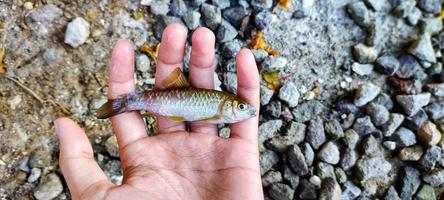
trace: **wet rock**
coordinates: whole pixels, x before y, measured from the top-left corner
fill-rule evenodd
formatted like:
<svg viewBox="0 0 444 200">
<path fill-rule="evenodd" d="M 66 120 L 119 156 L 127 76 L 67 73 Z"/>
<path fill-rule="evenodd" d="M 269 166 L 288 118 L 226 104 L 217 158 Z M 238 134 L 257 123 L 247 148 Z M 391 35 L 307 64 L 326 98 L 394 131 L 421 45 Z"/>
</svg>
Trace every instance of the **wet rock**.
<svg viewBox="0 0 444 200">
<path fill-rule="evenodd" d="M 281 116 L 282 109 L 282 105 L 280 101 L 276 100 L 272 100 L 265 108 L 265 112 L 269 114 L 269 115 L 273 117 L 278 118 Z"/>
<path fill-rule="evenodd" d="M 356 91 L 354 99 L 354 104 L 357 106 L 362 106 L 366 104 L 376 98 L 380 92 L 381 88 L 376 85 L 375 85 L 372 83 L 364 83 L 360 85 L 359 85 Z"/>
<path fill-rule="evenodd" d="M 265 141 L 273 137 L 274 137 L 277 132 L 281 127 L 283 122 L 281 121 L 283 120 L 271 120 L 261 124 L 259 127 L 259 144 L 261 144 Z"/>
<path fill-rule="evenodd" d="M 261 170 L 261 175 L 262 175 L 269 171 L 279 160 L 279 156 L 275 153 L 272 151 L 268 150 L 260 154 L 260 160 L 259 158 L 260 164 L 260 168 L 261 166 L 260 172 Z"/>
<path fill-rule="evenodd" d="M 263 176 L 262 180 L 262 184 L 264 187 L 268 187 L 270 185 L 274 183 L 281 182 L 283 181 L 282 176 L 280 172 L 272 170 L 273 171 L 269 171 Z"/>
<path fill-rule="evenodd" d="M 183 19 L 188 29 L 193 30 L 194 30 L 200 26 L 200 20 L 201 16 L 200 12 L 196 11 L 188 11 L 183 17 Z"/>
<path fill-rule="evenodd" d="M 365 4 L 361 1 L 356 1 L 358 2 L 349 3 L 347 6 L 347 11 L 351 16 L 354 21 L 359 25 L 365 27 L 367 27 L 369 24 L 371 20 L 369 11 Z"/>
<path fill-rule="evenodd" d="M 417 136 L 419 141 L 425 145 L 431 145 L 429 146 L 437 145 L 441 139 L 441 133 L 437 128 L 435 124 L 429 121 L 426 121 L 417 132 Z"/>
<path fill-rule="evenodd" d="M 39 168 L 33 168 L 31 171 L 31 172 L 28 178 L 27 177 L 27 182 L 32 183 L 38 180 L 40 177 L 42 173 L 42 170 Z"/>
<path fill-rule="evenodd" d="M 421 108 L 429 103 L 431 94 L 429 93 L 420 93 L 422 94 L 410 95 L 398 95 L 396 96 L 396 100 L 403 109 L 405 113 L 409 116 L 412 116 L 416 114 Z"/>
<path fill-rule="evenodd" d="M 436 169 L 429 173 L 424 175 L 423 178 L 424 182 L 428 183 L 429 184 L 434 187 L 439 187 L 443 185 L 444 183 L 444 169 Z"/>
<path fill-rule="evenodd" d="M 369 116 L 367 116 L 360 118 L 356 119 L 355 124 L 354 122 L 353 129 L 361 136 L 363 136 L 371 133 L 375 131 L 376 129 L 371 120 Z"/>
<path fill-rule="evenodd" d="M 367 64 L 353 63 L 352 66 L 352 70 L 357 74 L 363 76 L 371 74 L 373 72 L 373 68 L 374 68 L 372 64 Z"/>
<path fill-rule="evenodd" d="M 434 35 L 439 33 L 442 29 L 443 28 L 443 24 L 442 20 L 438 17 L 434 17 L 436 18 L 423 18 L 420 22 L 420 28 L 422 33 L 426 33 L 430 35 Z"/>
<path fill-rule="evenodd" d="M 63 186 L 60 179 L 54 172 L 43 177 L 39 184 L 34 191 L 33 195 L 36 199 L 41 200 L 49 200 L 53 199 L 59 195 L 63 190 Z"/>
<path fill-rule="evenodd" d="M 426 12 L 436 14 L 440 12 L 442 8 L 441 5 L 441 1 L 439 0 L 419 0 L 418 3 L 418 7 L 425 11 Z"/>
<path fill-rule="evenodd" d="M 384 199 L 387 200 L 401 200 L 401 199 L 398 194 L 396 190 L 392 185 L 387 192 Z"/>
<path fill-rule="evenodd" d="M 293 82 L 287 82 L 280 88 L 279 93 L 279 98 L 286 103 L 291 107 L 294 107 L 298 105 L 298 101 L 300 96 L 296 86 Z"/>
<path fill-rule="evenodd" d="M 303 152 L 305 159 L 306 164 L 307 162 L 307 166 L 311 166 L 312 165 L 314 160 L 315 154 L 313 150 L 313 149 L 309 143 L 305 142 L 303 145 Z"/>
<path fill-rule="evenodd" d="M 386 123 L 390 118 L 390 114 L 388 110 L 383 106 L 378 104 L 372 103 L 370 103 L 365 106 L 366 112 L 370 117 L 375 126 L 380 126 Z"/>
<path fill-rule="evenodd" d="M 401 186 L 400 195 L 401 199 L 411 199 L 416 192 L 419 187 L 421 182 L 420 178 L 420 174 L 419 171 L 412 167 L 405 167 L 403 171 L 403 178 L 401 182 Z"/>
<path fill-rule="evenodd" d="M 363 181 L 365 181 L 374 178 L 385 178 L 390 170 L 392 169 L 392 165 L 382 157 L 378 156 L 379 157 L 368 158 L 364 158 L 359 160 L 356 165 L 357 169 L 358 177 Z"/>
<path fill-rule="evenodd" d="M 174 16 L 179 17 L 184 16 L 187 12 L 188 10 L 186 5 L 184 1 L 182 0 L 172 0 L 170 4 L 169 11 L 170 9 L 170 14 Z"/>
<path fill-rule="evenodd" d="M 423 124 L 425 122 L 428 120 L 428 117 L 425 111 L 421 109 L 421 110 L 416 113 L 416 114 L 411 117 L 409 117 L 405 118 L 405 120 L 403 124 L 405 126 L 412 130 L 418 130 Z"/>
<path fill-rule="evenodd" d="M 287 64 L 288 62 L 286 58 L 281 56 L 273 57 L 275 56 L 269 56 L 265 58 L 262 64 L 262 69 L 266 70 L 267 71 L 275 71 L 283 69 Z"/>
<path fill-rule="evenodd" d="M 337 145 L 332 142 L 328 142 L 322 146 L 317 155 L 319 159 L 327 163 L 335 165 L 335 164 L 339 163 L 340 155 L 339 149 Z"/>
<path fill-rule="evenodd" d="M 64 43 L 68 44 L 74 48 L 76 48 L 85 43 L 88 38 L 90 34 L 90 27 L 89 23 L 82 18 L 81 17 L 77 17 L 67 25 L 67 30 L 66 28 Z"/>
<path fill-rule="evenodd" d="M 434 95 L 439 97 L 443 97 L 444 95 L 444 83 L 440 83 L 436 84 L 429 84 L 426 86 L 427 90 L 433 94 Z"/>
<path fill-rule="evenodd" d="M 430 104 L 424 108 L 424 110 L 432 120 L 437 120 L 444 117 L 444 101 L 439 101 Z"/>
<path fill-rule="evenodd" d="M 322 181 L 322 183 L 319 199 L 322 200 L 340 200 L 341 198 L 342 191 L 339 185 L 334 179 L 330 178 L 327 178 Z"/>
<path fill-rule="evenodd" d="M 220 8 L 217 7 L 209 4 L 204 3 L 201 7 L 200 11 L 201 11 L 203 23 L 212 30 L 215 31 L 219 25 L 222 21 L 222 16 Z"/>
<path fill-rule="evenodd" d="M 417 200 L 436 200 L 436 197 L 434 188 L 429 185 L 426 184 L 422 186 L 422 187 L 416 195 L 415 198 Z"/>
<path fill-rule="evenodd" d="M 380 56 L 376 61 L 377 65 L 376 69 L 380 72 L 387 75 L 391 75 L 390 76 L 396 73 L 400 66 L 400 63 L 396 57 L 392 56 Z"/>
<path fill-rule="evenodd" d="M 330 138 L 334 140 L 341 138 L 344 136 L 344 132 L 342 127 L 341 126 L 340 122 L 335 119 L 333 120 L 331 120 L 325 123 L 324 127 L 325 129 L 325 131 L 329 137 Z"/>
<path fill-rule="evenodd" d="M 391 150 L 395 150 L 396 148 L 396 142 L 390 141 L 387 141 L 383 142 L 384 147 L 386 147 L 386 149 Z"/>
<path fill-rule="evenodd" d="M 316 170 L 317 174 L 321 180 L 323 180 L 328 177 L 332 178 L 336 180 L 336 176 L 335 174 L 334 167 L 331 165 L 327 163 L 323 162 L 318 162 L 316 166 Z"/>
<path fill-rule="evenodd" d="M 256 25 L 259 29 L 263 29 L 270 24 L 275 22 L 277 19 L 277 18 L 274 14 L 267 10 L 263 10 L 265 11 L 262 11 L 257 14 L 256 15 L 254 21 Z"/>
<path fill-rule="evenodd" d="M 353 54 L 355 58 L 359 63 L 364 64 L 368 63 L 372 63 L 377 59 L 378 55 L 378 53 L 376 49 L 372 47 L 367 46 L 361 42 L 353 47 Z"/>
<path fill-rule="evenodd" d="M 268 9 L 272 7 L 273 3 L 273 1 L 271 0 L 251 0 L 250 4 L 252 8 L 256 11 L 260 11 Z"/>
<path fill-rule="evenodd" d="M 323 125 L 323 121 L 322 119 L 318 117 L 318 118 L 311 120 L 310 121 L 307 129 L 306 136 L 306 141 L 310 143 L 313 148 L 317 150 L 326 140 L 326 138 Z"/>
<path fill-rule="evenodd" d="M 442 159 L 442 150 L 440 147 L 436 146 L 431 146 L 433 147 L 428 148 L 423 156 L 420 160 L 419 163 L 424 170 L 429 171 L 434 169 L 437 162 Z"/>
<path fill-rule="evenodd" d="M 381 146 L 379 141 L 372 135 L 371 135 L 365 139 L 362 143 L 363 149 L 364 154 L 371 157 L 378 156 L 382 155 L 383 151 L 382 153 L 383 150 Z"/>
<path fill-rule="evenodd" d="M 217 38 L 218 42 L 222 42 L 221 43 L 233 40 L 237 35 L 238 34 L 236 29 L 228 22 L 224 20 L 223 19 L 217 30 Z"/>
<path fill-rule="evenodd" d="M 49 23 L 58 18 L 63 14 L 63 11 L 55 5 L 53 4 L 48 4 L 41 6 L 41 7 L 34 10 L 29 14 L 29 16 L 33 21 L 38 22 L 45 23 Z"/>
<path fill-rule="evenodd" d="M 223 18 L 229 22 L 234 26 L 239 27 L 239 26 L 241 23 L 242 19 L 243 19 L 248 15 L 248 11 L 242 7 L 240 6 L 236 7 L 232 7 L 228 8 L 223 11 Z"/>
<path fill-rule="evenodd" d="M 355 149 L 356 145 L 357 145 L 360 138 L 359 134 L 354 130 L 353 129 L 349 129 L 345 131 L 345 134 L 343 140 L 346 146 L 351 149 Z"/>
<path fill-rule="evenodd" d="M 298 176 L 302 176 L 308 174 L 308 167 L 305 161 L 305 158 L 302 152 L 298 146 L 296 145 L 295 145 L 289 149 L 288 154 L 288 161 L 294 173 L 295 172 Z"/>
<path fill-rule="evenodd" d="M 416 58 L 413 56 L 409 54 L 403 54 L 399 56 L 398 59 L 400 63 L 400 67 L 398 71 L 396 71 L 396 74 L 398 77 L 406 79 L 412 77 L 421 67 Z"/>
<path fill-rule="evenodd" d="M 307 180 L 305 179 L 303 179 L 300 183 L 300 189 L 299 198 L 302 199 L 317 199 L 317 197 L 316 186 L 315 186 Z"/>
<path fill-rule="evenodd" d="M 260 90 L 260 99 L 261 105 L 267 105 L 270 101 L 274 93 L 274 91 L 265 86 L 261 85 Z"/>
<path fill-rule="evenodd" d="M 112 135 L 107 139 L 105 143 L 105 147 L 110 156 L 115 157 L 119 157 L 119 147 L 117 141 L 117 139 L 115 135 Z"/>
<path fill-rule="evenodd" d="M 226 89 L 233 94 L 236 94 L 237 92 L 237 77 L 236 73 L 230 72 L 227 72 L 223 73 L 223 83 Z"/>
<path fill-rule="evenodd" d="M 417 40 L 409 47 L 408 52 L 415 56 L 420 60 L 429 62 L 433 63 L 437 62 L 435 53 L 432 44 L 430 35 L 428 33 L 421 35 L 418 40 Z"/>
<path fill-rule="evenodd" d="M 295 120 L 299 122 L 306 122 L 314 118 L 325 110 L 326 110 L 326 108 L 321 102 L 314 100 L 310 100 L 312 101 L 307 101 L 300 105 L 292 109 L 292 113 L 294 117 Z"/>
<path fill-rule="evenodd" d="M 341 195 L 341 199 L 344 200 L 353 200 L 360 196 L 361 192 L 361 189 L 352 182 L 350 181 L 348 181 L 344 183 L 343 187 L 343 191 Z"/>
<path fill-rule="evenodd" d="M 400 127 L 394 134 L 393 136 L 396 142 L 397 146 L 401 147 L 405 147 L 410 146 L 416 144 L 416 135 L 410 130 L 406 128 L 402 127 Z"/>
<path fill-rule="evenodd" d="M 296 189 L 298 187 L 299 183 L 299 176 L 294 173 L 290 168 L 286 166 L 284 169 L 284 172 L 283 177 L 285 181 L 289 182 L 291 187 L 294 189 Z"/>
<path fill-rule="evenodd" d="M 33 168 L 42 168 L 50 166 L 52 166 L 52 162 L 53 164 L 51 153 L 49 149 L 40 149 L 32 152 L 32 153 L 29 160 L 29 166 Z"/>
<path fill-rule="evenodd" d="M 241 49 L 242 45 L 240 41 L 238 40 L 231 40 L 233 41 L 229 41 L 222 44 L 220 48 L 221 54 L 223 57 L 230 58 L 234 58 L 236 55 Z"/>
<path fill-rule="evenodd" d="M 422 146 L 416 145 L 415 146 L 407 147 L 400 150 L 399 154 L 399 158 L 403 161 L 418 161 L 421 157 L 423 153 L 423 149 Z"/>
<path fill-rule="evenodd" d="M 358 154 L 355 150 L 347 148 L 342 154 L 341 160 L 340 162 L 340 166 L 346 171 L 347 171 L 353 167 L 356 163 L 358 159 L 359 155 Z"/>
</svg>

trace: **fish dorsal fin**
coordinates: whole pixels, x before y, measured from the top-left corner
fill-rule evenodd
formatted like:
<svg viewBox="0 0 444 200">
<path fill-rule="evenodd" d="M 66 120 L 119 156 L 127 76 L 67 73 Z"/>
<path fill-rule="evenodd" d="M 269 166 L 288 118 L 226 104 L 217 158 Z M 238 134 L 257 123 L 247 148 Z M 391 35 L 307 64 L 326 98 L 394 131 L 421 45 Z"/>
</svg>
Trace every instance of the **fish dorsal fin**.
<svg viewBox="0 0 444 200">
<path fill-rule="evenodd" d="M 185 88 L 190 87 L 190 85 L 185 76 L 182 72 L 180 68 L 177 68 L 171 72 L 161 83 L 160 89 L 170 89 Z"/>
</svg>

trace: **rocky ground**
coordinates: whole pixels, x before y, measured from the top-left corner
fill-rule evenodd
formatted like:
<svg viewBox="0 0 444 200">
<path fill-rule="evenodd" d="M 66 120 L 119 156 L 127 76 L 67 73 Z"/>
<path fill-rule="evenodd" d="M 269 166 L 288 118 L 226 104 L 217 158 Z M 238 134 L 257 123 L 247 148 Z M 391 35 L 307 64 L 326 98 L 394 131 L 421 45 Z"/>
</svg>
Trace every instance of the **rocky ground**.
<svg viewBox="0 0 444 200">
<path fill-rule="evenodd" d="M 166 25 L 175 22 L 183 23 L 191 32 L 199 26 L 207 26 L 217 34 L 217 86 L 234 93 L 236 83 L 234 55 L 242 47 L 252 47 L 263 78 L 261 85 L 261 112 L 259 134 L 264 193 L 268 199 L 440 199 L 444 189 L 444 141 L 441 136 L 444 129 L 444 74 L 442 70 L 444 43 L 442 0 L 321 0 L 237 0 L 196 0 L 186 1 L 178 0 L 66 1 L 52 0 L 30 1 L 0 1 L 0 47 L 5 47 L 4 68 L 0 65 L 0 137 L 1 144 L 0 165 L 0 198 L 5 199 L 69 199 L 70 195 L 57 164 L 58 146 L 52 122 L 56 116 L 71 116 L 85 128 L 94 146 L 96 159 L 113 182 L 119 183 L 122 179 L 116 141 L 108 121 L 95 119 L 95 110 L 106 100 L 107 82 L 107 66 L 112 46 L 119 38 L 129 39 L 138 49 L 144 45 L 154 48 L 159 42 L 161 32 Z M 137 85 L 142 88 L 151 88 L 153 83 L 154 65 L 152 57 L 138 50 L 137 59 Z M 229 136 L 229 129 L 221 124 L 221 137 Z M 148 129 L 153 130 L 153 119 L 146 119 Z"/>
</svg>

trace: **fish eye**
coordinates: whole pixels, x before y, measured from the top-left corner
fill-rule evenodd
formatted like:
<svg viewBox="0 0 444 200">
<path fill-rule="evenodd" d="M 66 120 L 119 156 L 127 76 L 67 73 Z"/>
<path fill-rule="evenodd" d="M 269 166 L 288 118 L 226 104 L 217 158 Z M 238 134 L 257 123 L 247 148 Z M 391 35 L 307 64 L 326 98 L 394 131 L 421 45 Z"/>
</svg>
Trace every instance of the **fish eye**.
<svg viewBox="0 0 444 200">
<path fill-rule="evenodd" d="M 240 110 L 244 110 L 248 107 L 243 103 L 240 103 L 239 105 L 238 103 L 238 109 Z"/>
</svg>

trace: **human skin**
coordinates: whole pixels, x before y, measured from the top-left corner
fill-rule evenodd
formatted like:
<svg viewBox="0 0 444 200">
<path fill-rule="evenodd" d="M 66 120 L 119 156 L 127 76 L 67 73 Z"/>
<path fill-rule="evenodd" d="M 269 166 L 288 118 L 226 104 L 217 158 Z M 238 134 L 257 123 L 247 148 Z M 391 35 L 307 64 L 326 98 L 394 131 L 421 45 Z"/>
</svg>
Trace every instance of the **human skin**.
<svg viewBox="0 0 444 200">
<path fill-rule="evenodd" d="M 217 125 L 194 122 L 190 124 L 191 132 L 186 131 L 184 122 L 175 122 L 163 117 L 158 117 L 158 125 L 159 135 L 148 137 L 140 112 L 127 112 L 110 118 L 118 142 L 123 173 L 122 185 L 116 185 L 109 181 L 94 159 L 92 147 L 85 133 L 75 122 L 67 118 L 60 118 L 55 121 L 56 132 L 60 143 L 60 151 L 59 164 L 73 199 L 263 199 L 259 162 L 258 141 L 258 114 L 253 118 L 231 125 L 231 138 L 223 139 L 218 136 Z M 200 88 L 213 88 L 215 45 L 215 36 L 209 29 L 199 28 L 192 34 L 192 47 L 189 78 L 191 85 Z M 115 98 L 120 95 L 134 91 L 134 50 L 130 43 L 122 40 L 115 45 L 109 68 L 109 98 Z M 175 68 L 182 67 L 187 31 L 182 25 L 172 24 L 167 27 L 163 34 L 156 69 L 156 86 Z M 243 49 L 236 55 L 238 83 L 238 95 L 259 109 L 259 76 L 253 54 L 247 49 Z"/>
</svg>

